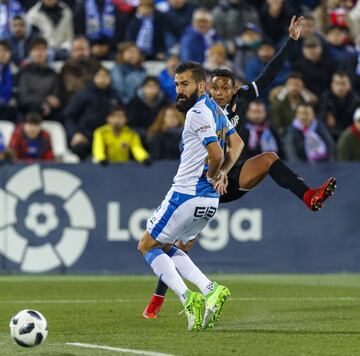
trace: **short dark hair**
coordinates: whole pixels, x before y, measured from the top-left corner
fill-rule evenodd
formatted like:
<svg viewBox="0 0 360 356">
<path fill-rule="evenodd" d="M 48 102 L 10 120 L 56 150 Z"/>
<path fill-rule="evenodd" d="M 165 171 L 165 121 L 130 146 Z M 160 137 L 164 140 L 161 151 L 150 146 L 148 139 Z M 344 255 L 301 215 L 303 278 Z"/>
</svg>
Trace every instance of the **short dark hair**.
<svg viewBox="0 0 360 356">
<path fill-rule="evenodd" d="M 288 76 L 287 80 L 290 79 L 299 79 L 303 81 L 303 76 L 301 72 L 290 72 Z"/>
<path fill-rule="evenodd" d="M 335 30 L 343 31 L 347 31 L 348 30 L 345 26 L 337 25 L 331 24 L 333 25 L 329 25 L 326 29 L 326 34 L 327 34 L 332 31 Z"/>
<path fill-rule="evenodd" d="M 309 102 L 303 102 L 299 103 L 296 107 L 296 109 L 297 111 L 300 106 L 306 107 L 309 107 L 314 110 L 314 106 Z"/>
<path fill-rule="evenodd" d="M 160 83 L 158 78 L 156 76 L 152 76 L 150 75 L 146 77 L 143 81 L 141 86 L 143 86 L 150 82 L 155 82 L 160 88 Z"/>
<path fill-rule="evenodd" d="M 225 77 L 230 79 L 234 87 L 236 79 L 234 73 L 227 69 L 223 68 L 215 68 L 211 73 L 211 74 L 210 78 L 212 79 L 215 77 Z"/>
<path fill-rule="evenodd" d="M 31 42 L 29 46 L 29 49 L 30 51 L 36 47 L 41 46 L 45 47 L 46 48 L 48 47 L 48 43 L 47 42 L 44 38 L 40 37 L 35 37 Z"/>
<path fill-rule="evenodd" d="M 262 105 L 266 107 L 265 101 L 261 98 L 257 97 L 259 98 L 256 98 L 250 101 L 249 104 L 249 105 L 251 104 Z"/>
<path fill-rule="evenodd" d="M 345 72 L 347 71 L 341 70 L 337 70 L 333 73 L 332 77 L 333 79 L 335 75 L 342 77 L 346 77 L 350 79 L 349 73 Z"/>
<path fill-rule="evenodd" d="M 25 24 L 25 20 L 24 17 L 20 15 L 17 15 L 12 18 L 13 22 L 15 20 L 20 20 L 24 22 Z"/>
<path fill-rule="evenodd" d="M 7 50 L 11 52 L 12 51 L 11 44 L 6 40 L 0 40 L 0 46 L 5 48 Z"/>
<path fill-rule="evenodd" d="M 206 76 L 205 71 L 201 64 L 197 62 L 191 61 L 186 61 L 180 64 L 179 64 L 175 70 L 176 75 L 177 74 L 181 74 L 185 72 L 186 71 L 191 71 L 192 75 L 192 78 L 196 81 L 194 82 L 198 83 L 201 81 L 205 81 L 206 83 Z"/>
<path fill-rule="evenodd" d="M 24 122 L 34 124 L 38 124 L 40 125 L 42 123 L 43 119 L 42 115 L 37 111 L 35 111 L 27 113 L 24 119 Z"/>
<path fill-rule="evenodd" d="M 120 104 L 115 104 L 117 105 L 113 105 L 110 110 L 109 115 L 111 115 L 116 112 L 125 112 L 125 110 L 124 106 Z"/>
</svg>

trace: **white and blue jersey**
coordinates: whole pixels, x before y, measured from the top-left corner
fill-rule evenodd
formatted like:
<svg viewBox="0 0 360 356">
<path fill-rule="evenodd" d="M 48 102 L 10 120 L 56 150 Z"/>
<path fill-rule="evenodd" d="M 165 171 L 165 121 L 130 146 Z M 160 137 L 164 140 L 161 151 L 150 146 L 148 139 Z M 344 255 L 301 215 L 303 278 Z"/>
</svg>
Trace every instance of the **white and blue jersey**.
<svg viewBox="0 0 360 356">
<path fill-rule="evenodd" d="M 182 149 L 180 166 L 174 179 L 173 188 L 176 191 L 185 194 L 208 197 L 219 197 L 219 195 L 205 177 L 208 169 L 207 160 L 207 152 L 206 147 L 209 143 L 218 141 L 221 147 L 224 148 L 226 136 L 235 133 L 235 129 L 225 114 L 220 107 L 215 101 L 206 94 L 199 98 L 193 107 L 187 112 L 182 138 L 181 145 Z"/>
<path fill-rule="evenodd" d="M 207 180 L 206 175 L 208 170 L 206 146 L 212 142 L 218 142 L 223 149 L 226 137 L 236 132 L 234 128 L 220 107 L 208 95 L 204 95 L 199 98 L 194 106 L 187 112 L 181 143 L 182 149 L 180 166 L 174 180 L 172 187 L 161 204 L 156 210 L 152 217 L 147 220 L 147 230 L 154 239 L 163 244 L 173 244 L 177 239 L 185 243 L 195 238 L 197 234 L 201 231 L 215 214 L 218 208 L 219 195 Z"/>
</svg>

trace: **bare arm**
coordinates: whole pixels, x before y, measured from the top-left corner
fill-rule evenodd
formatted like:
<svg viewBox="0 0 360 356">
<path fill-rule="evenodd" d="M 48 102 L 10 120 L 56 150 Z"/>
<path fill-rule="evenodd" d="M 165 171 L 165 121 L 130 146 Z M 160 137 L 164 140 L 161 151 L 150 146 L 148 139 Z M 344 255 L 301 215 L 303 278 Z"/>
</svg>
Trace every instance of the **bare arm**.
<svg viewBox="0 0 360 356">
<path fill-rule="evenodd" d="M 225 161 L 223 163 L 221 167 L 221 171 L 223 171 L 226 176 L 238 159 L 244 147 L 244 143 L 240 136 L 235 132 L 235 133 L 231 135 L 226 137 L 226 146 L 227 148 Z"/>
<path fill-rule="evenodd" d="M 219 143 L 220 142 L 210 142 L 206 147 L 206 149 L 208 153 L 208 170 L 207 177 L 208 181 L 211 181 L 216 178 L 219 172 L 221 167 L 224 160 L 224 154 Z"/>
</svg>

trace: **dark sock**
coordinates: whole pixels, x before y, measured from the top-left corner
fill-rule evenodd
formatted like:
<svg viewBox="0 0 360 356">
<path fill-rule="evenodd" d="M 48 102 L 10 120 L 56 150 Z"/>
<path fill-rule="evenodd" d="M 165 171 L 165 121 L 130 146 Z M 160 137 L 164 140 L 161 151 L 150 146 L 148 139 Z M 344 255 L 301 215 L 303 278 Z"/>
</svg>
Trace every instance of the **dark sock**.
<svg viewBox="0 0 360 356">
<path fill-rule="evenodd" d="M 155 292 L 156 295 L 165 296 L 166 292 L 168 288 L 168 286 L 159 278 L 157 286 Z"/>
<path fill-rule="evenodd" d="M 305 192 L 310 188 L 305 184 L 304 180 L 291 170 L 282 160 L 278 159 L 271 165 L 269 170 L 269 174 L 276 183 L 282 187 L 288 189 L 302 200 L 303 199 Z"/>
</svg>

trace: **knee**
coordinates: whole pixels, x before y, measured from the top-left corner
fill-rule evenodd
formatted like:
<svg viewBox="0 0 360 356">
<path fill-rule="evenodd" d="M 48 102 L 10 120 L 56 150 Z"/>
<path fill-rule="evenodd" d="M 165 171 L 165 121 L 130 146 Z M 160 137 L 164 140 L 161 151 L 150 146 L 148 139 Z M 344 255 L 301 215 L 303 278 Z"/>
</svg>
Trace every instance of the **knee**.
<svg viewBox="0 0 360 356">
<path fill-rule="evenodd" d="M 262 153 L 262 155 L 263 159 L 266 164 L 269 169 L 270 167 L 275 161 L 279 159 L 279 156 L 274 152 L 265 152 L 267 153 Z"/>
</svg>

